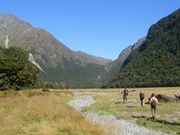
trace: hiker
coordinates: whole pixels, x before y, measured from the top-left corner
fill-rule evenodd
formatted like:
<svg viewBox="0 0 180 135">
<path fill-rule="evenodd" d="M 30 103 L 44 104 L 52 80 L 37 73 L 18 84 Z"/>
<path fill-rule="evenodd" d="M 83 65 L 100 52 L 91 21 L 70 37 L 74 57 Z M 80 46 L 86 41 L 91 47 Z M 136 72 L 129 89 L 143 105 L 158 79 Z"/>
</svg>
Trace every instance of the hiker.
<svg viewBox="0 0 180 135">
<path fill-rule="evenodd" d="M 139 94 L 141 106 L 144 106 L 144 101 L 145 95 L 143 91 L 144 90 L 140 90 L 140 93 Z"/>
<path fill-rule="evenodd" d="M 180 99 L 180 93 L 176 93 L 178 94 L 175 94 L 175 97 L 178 99 Z"/>
<path fill-rule="evenodd" d="M 153 92 L 149 98 L 149 102 L 151 107 L 152 118 L 154 119 L 156 114 L 157 104 L 158 106 L 158 101 L 154 93 Z"/>
<path fill-rule="evenodd" d="M 128 90 L 125 88 L 123 91 L 123 103 L 127 103 Z"/>
</svg>

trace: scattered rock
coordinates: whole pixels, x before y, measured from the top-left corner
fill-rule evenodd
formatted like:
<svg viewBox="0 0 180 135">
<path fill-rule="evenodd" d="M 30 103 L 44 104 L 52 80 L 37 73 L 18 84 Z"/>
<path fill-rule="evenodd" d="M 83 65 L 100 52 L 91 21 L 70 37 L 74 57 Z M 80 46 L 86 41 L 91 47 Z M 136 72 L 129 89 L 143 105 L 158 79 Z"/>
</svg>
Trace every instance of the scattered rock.
<svg viewBox="0 0 180 135">
<path fill-rule="evenodd" d="M 158 101 L 163 102 L 172 102 L 176 101 L 176 99 L 169 96 L 168 96 L 161 94 L 157 94 L 156 97 L 158 100 Z"/>
</svg>

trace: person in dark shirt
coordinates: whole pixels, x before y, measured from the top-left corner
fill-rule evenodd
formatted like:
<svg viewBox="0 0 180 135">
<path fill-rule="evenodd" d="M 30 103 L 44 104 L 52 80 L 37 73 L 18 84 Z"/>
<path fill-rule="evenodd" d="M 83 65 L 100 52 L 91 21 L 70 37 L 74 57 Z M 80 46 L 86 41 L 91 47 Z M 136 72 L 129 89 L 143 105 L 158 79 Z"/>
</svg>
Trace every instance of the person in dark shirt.
<svg viewBox="0 0 180 135">
<path fill-rule="evenodd" d="M 140 90 L 140 93 L 139 94 L 141 106 L 144 106 L 144 101 L 145 95 L 143 91 L 144 90 Z"/>
<path fill-rule="evenodd" d="M 128 90 L 125 88 L 123 91 L 123 103 L 126 104 L 127 102 Z"/>
</svg>

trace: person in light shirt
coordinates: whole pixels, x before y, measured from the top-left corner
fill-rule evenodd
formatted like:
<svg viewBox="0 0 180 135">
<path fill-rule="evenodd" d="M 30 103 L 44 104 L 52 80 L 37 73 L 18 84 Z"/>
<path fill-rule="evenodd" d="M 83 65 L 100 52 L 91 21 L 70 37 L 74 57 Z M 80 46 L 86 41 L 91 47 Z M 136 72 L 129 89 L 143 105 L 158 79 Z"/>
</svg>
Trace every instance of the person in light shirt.
<svg viewBox="0 0 180 135">
<path fill-rule="evenodd" d="M 151 109 L 152 118 L 154 119 L 156 114 L 157 105 L 159 104 L 157 99 L 155 95 L 155 93 L 152 93 L 150 97 L 149 96 L 149 101 Z"/>
<path fill-rule="evenodd" d="M 175 97 L 178 99 L 180 99 L 180 93 L 176 93 L 178 94 L 175 94 Z"/>
</svg>

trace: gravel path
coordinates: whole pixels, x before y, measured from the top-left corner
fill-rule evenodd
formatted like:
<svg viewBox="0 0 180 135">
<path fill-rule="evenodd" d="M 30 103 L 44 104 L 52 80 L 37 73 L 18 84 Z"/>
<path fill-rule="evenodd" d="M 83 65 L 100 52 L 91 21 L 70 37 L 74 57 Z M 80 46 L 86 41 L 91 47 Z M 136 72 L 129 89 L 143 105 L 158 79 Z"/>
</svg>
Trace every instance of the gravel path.
<svg viewBox="0 0 180 135">
<path fill-rule="evenodd" d="M 88 120 L 93 123 L 97 124 L 101 124 L 106 130 L 107 133 L 113 135 L 168 135 L 160 132 L 150 130 L 144 127 L 142 127 L 138 125 L 133 121 L 130 121 L 118 119 L 114 116 L 110 115 L 99 115 L 98 113 L 88 112 L 83 113 L 83 114 L 87 120 Z M 95 102 L 92 96 L 86 95 L 82 95 L 84 96 L 78 96 L 73 100 L 71 100 L 68 104 L 78 111 L 81 111 L 82 106 L 83 107 L 92 105 Z"/>
<path fill-rule="evenodd" d="M 78 96 L 73 100 L 71 100 L 68 104 L 74 108 L 75 109 L 79 111 L 81 111 L 82 106 L 83 107 L 86 107 L 87 105 L 87 107 L 91 105 L 95 102 L 93 98 L 91 97 L 93 96 L 89 96 L 85 95 L 86 96 Z"/>
</svg>

